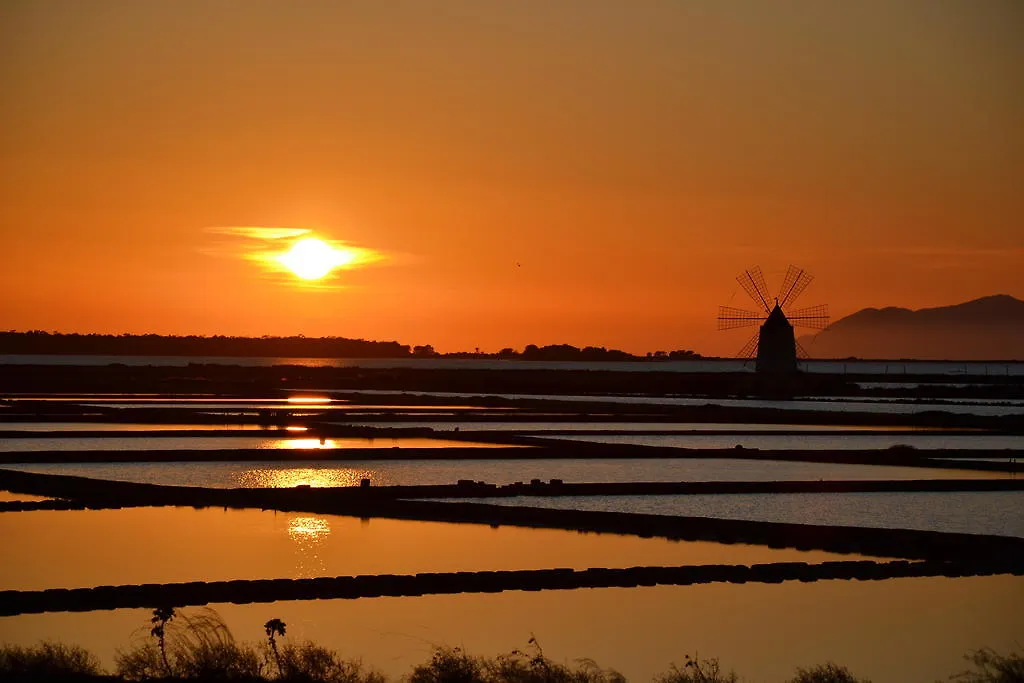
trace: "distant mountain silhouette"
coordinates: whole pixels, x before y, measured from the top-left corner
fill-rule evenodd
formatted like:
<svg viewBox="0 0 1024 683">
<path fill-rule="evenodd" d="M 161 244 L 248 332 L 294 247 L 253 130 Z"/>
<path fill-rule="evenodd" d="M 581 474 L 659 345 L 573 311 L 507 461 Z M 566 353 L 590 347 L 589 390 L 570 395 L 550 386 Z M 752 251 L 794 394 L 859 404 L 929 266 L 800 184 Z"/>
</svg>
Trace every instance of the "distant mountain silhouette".
<svg viewBox="0 0 1024 683">
<path fill-rule="evenodd" d="M 814 358 L 924 359 L 929 360 L 1024 360 L 1024 302 L 1009 295 L 994 295 L 950 306 L 912 310 L 895 307 L 864 309 L 837 321 L 821 333 L 801 337 L 800 342 Z"/>
</svg>

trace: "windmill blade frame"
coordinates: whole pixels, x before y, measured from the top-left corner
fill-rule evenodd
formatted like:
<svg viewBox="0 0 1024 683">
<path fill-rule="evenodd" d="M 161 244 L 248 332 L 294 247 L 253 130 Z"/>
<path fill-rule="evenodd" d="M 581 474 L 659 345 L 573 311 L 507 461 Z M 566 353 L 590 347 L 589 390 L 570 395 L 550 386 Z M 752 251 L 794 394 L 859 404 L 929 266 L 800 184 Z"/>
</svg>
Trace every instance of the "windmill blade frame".
<svg viewBox="0 0 1024 683">
<path fill-rule="evenodd" d="M 777 298 L 780 306 L 784 307 L 788 304 L 792 304 L 813 281 L 814 277 L 805 270 L 792 265 L 789 265 L 787 269 L 784 279 Z"/>
<path fill-rule="evenodd" d="M 755 357 L 757 353 L 759 341 L 759 333 L 755 333 L 740 350 L 737 354 L 737 358 L 748 359 Z"/>
<path fill-rule="evenodd" d="M 763 323 L 766 318 L 765 314 L 755 312 L 748 310 L 725 306 L 720 306 L 717 321 L 717 329 L 720 331 L 752 326 Z"/>
<path fill-rule="evenodd" d="M 737 281 L 752 300 L 763 307 L 766 314 L 771 312 L 772 309 L 769 303 L 771 299 L 767 285 L 762 272 L 759 266 L 755 266 L 746 270 L 736 278 Z"/>
<path fill-rule="evenodd" d="M 827 329 L 829 325 L 829 316 L 827 308 L 827 304 L 822 304 L 798 309 L 785 314 L 787 318 L 795 327 L 799 327 L 822 330 Z"/>
</svg>

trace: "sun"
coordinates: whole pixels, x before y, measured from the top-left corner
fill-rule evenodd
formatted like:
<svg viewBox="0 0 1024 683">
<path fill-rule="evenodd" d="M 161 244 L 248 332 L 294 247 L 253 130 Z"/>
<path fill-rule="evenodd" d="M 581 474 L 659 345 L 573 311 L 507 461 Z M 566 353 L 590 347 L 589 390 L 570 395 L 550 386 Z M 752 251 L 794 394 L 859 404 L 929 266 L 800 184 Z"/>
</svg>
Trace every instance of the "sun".
<svg viewBox="0 0 1024 683">
<path fill-rule="evenodd" d="M 278 261 L 300 278 L 307 280 L 318 280 L 326 276 L 334 269 L 351 263 L 354 259 L 354 254 L 348 250 L 338 249 L 317 238 L 305 238 L 298 241 L 286 252 L 277 257 Z"/>
</svg>

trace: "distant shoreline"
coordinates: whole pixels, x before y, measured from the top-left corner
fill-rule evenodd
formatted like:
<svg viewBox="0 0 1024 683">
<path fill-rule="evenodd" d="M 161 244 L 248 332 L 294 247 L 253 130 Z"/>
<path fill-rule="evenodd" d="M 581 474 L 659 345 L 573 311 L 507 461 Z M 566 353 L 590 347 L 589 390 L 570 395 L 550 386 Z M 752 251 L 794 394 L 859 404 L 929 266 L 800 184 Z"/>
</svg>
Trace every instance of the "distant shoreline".
<svg viewBox="0 0 1024 683">
<path fill-rule="evenodd" d="M 701 355 L 691 350 L 656 351 L 638 355 L 615 349 L 589 346 L 580 348 L 568 344 L 528 345 L 521 351 L 508 347 L 492 354 L 482 351 L 439 353 L 430 345 L 412 346 L 394 341 L 372 341 L 339 337 L 271 336 L 255 337 L 136 334 L 121 335 L 7 331 L 0 333 L 0 354 L 23 355 L 90 355 L 137 356 L 311 358 L 336 359 L 402 358 L 431 359 L 534 360 L 569 362 L 637 361 L 648 362 L 701 359 Z"/>
</svg>

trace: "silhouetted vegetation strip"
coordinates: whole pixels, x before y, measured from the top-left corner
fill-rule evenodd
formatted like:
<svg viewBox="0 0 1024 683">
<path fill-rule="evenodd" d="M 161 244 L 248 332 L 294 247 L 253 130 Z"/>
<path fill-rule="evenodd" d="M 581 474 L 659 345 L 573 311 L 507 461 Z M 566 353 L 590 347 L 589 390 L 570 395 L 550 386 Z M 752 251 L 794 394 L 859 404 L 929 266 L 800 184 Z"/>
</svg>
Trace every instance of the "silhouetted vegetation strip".
<svg viewBox="0 0 1024 683">
<path fill-rule="evenodd" d="M 117 335 L 103 334 L 50 333 L 43 331 L 15 332 L 0 332 L 0 353 L 39 355 L 59 354 L 76 355 L 261 357 L 304 358 L 380 358 L 409 357 L 412 352 L 411 347 L 394 341 L 379 342 L 339 337 L 309 338 L 303 336 L 279 337 L 267 336 L 259 338 L 224 336 L 175 336 L 151 334 L 140 335 L 128 334 Z"/>
<path fill-rule="evenodd" d="M 71 680 L 96 680 L 104 677 L 99 660 L 95 655 L 81 647 L 51 642 L 43 642 L 35 646 L 27 647 L 5 644 L 0 646 L 0 679 L 20 681 Z"/>
<path fill-rule="evenodd" d="M 189 613 L 165 604 L 153 609 L 147 638 L 139 629 L 128 648 L 115 651 L 117 677 L 105 676 L 96 657 L 81 647 L 45 642 L 32 647 L 0 645 L 0 678 L 7 680 L 119 680 L 288 681 L 350 683 L 386 683 L 385 677 L 356 659 L 344 659 L 336 652 L 307 641 L 296 643 L 285 639 L 288 624 L 274 617 L 264 624 L 267 641 L 256 645 L 236 641 L 218 612 L 208 607 Z M 462 649 L 436 645 L 429 660 L 415 666 L 402 680 L 408 683 L 626 683 L 625 676 L 613 669 L 600 667 L 593 659 L 577 659 L 573 667 L 549 659 L 534 636 L 529 637 L 526 648 L 489 658 L 471 655 Z M 1020 683 L 1024 678 L 1024 659 L 1018 651 L 1004 655 L 983 647 L 964 656 L 974 667 L 949 678 L 967 683 Z M 725 671 L 717 659 L 686 655 L 682 664 L 672 663 L 668 671 L 655 675 L 652 683 L 737 683 L 741 680 L 734 671 Z M 848 668 L 831 663 L 798 669 L 789 683 L 870 683 L 854 676 Z"/>
<path fill-rule="evenodd" d="M 658 361 L 695 359 L 702 357 L 691 350 L 658 351 L 639 356 L 619 350 L 590 346 L 581 348 L 566 344 L 539 346 L 528 344 L 521 352 L 509 347 L 495 353 L 473 352 L 437 353 L 431 345 L 411 346 L 392 341 L 381 342 L 339 337 L 310 338 L 301 335 L 288 337 L 184 336 L 157 335 L 52 333 L 43 331 L 14 332 L 0 332 L 0 354 L 52 354 L 85 355 L 254 357 L 307 358 L 432 358 L 575 361 L 593 362 L 608 361 Z"/>
<path fill-rule="evenodd" d="M 31 647 L 0 645 L 0 677 L 13 681 L 64 680 L 101 681 L 161 680 L 168 681 L 293 681 L 307 683 L 386 683 L 388 679 L 358 659 L 345 659 L 337 652 L 308 641 L 257 645 L 236 641 L 218 616 L 181 616 L 177 621 L 187 621 L 186 631 L 176 644 L 170 676 L 156 659 L 152 642 L 136 642 L 116 655 L 117 675 L 103 674 L 95 655 L 80 647 L 47 642 Z M 559 663 L 547 657 L 532 637 L 527 648 L 491 657 L 472 655 L 460 648 L 437 646 L 428 660 L 415 666 L 401 680 L 407 683 L 626 683 L 626 677 L 613 669 L 600 667 L 593 659 L 578 659 L 572 664 Z M 1019 683 L 1024 680 L 1024 655 L 1014 652 L 1004 655 L 989 649 L 981 649 L 964 655 L 973 668 L 951 675 L 948 680 L 963 683 Z M 739 683 L 744 680 L 735 671 L 725 669 L 718 659 L 685 655 L 682 663 L 654 676 L 653 683 Z M 857 677 L 846 667 L 829 663 L 796 669 L 796 675 L 783 683 L 871 683 Z"/>
<path fill-rule="evenodd" d="M 402 597 L 437 594 L 500 592 L 510 590 L 535 590 L 682 585 L 722 582 L 739 583 L 778 583 L 786 581 L 810 582 L 827 579 L 877 580 L 904 577 L 1024 575 L 1024 563 L 1019 559 L 1004 558 L 1001 562 L 989 561 L 983 564 L 969 562 L 845 561 L 810 564 L 798 562 L 746 565 L 710 565 L 666 567 L 594 568 L 584 570 L 558 569 L 346 576 L 303 579 L 242 580 L 169 584 L 148 584 L 34 591 L 0 591 L 0 615 L 65 611 L 151 607 L 166 605 L 200 605 L 229 602 L 237 604 L 291 600 Z"/>
<path fill-rule="evenodd" d="M 952 560 L 968 557 L 979 564 L 991 560 L 1000 565 L 1006 557 L 1024 558 L 1024 538 L 897 529 L 812 525 L 711 518 L 571 510 L 419 500 L 396 500 L 376 487 L 263 489 L 221 489 L 165 486 L 32 473 L 0 469 L 0 490 L 74 500 L 88 506 L 107 507 L 153 505 L 253 508 L 384 518 L 561 529 L 692 540 L 761 545 L 911 559 Z"/>
</svg>

